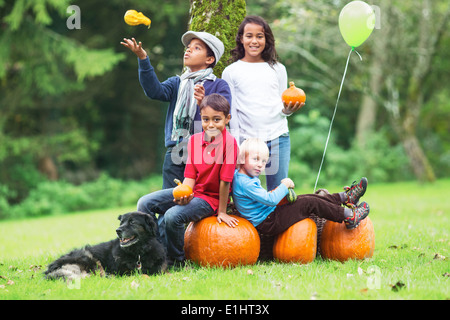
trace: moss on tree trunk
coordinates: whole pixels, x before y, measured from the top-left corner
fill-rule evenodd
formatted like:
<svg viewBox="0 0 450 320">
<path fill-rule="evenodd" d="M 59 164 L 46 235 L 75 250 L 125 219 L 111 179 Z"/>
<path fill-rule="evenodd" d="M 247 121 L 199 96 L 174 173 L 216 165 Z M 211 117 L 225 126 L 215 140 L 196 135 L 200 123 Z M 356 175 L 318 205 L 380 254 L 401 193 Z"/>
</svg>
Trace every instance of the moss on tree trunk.
<svg viewBox="0 0 450 320">
<path fill-rule="evenodd" d="M 225 50 L 223 56 L 213 69 L 216 76 L 221 77 L 223 69 L 230 64 L 231 53 L 230 52 L 235 46 L 235 39 L 239 25 L 246 15 L 246 5 L 245 0 L 191 0 L 190 15 L 190 19 L 188 29 L 194 31 L 204 31 L 213 34 L 224 43 Z"/>
</svg>

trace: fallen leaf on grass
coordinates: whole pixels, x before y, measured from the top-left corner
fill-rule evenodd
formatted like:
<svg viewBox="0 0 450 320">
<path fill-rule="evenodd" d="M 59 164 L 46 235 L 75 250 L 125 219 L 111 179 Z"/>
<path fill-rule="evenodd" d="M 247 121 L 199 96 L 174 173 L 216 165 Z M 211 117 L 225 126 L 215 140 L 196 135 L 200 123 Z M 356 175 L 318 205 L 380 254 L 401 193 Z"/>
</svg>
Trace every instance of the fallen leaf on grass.
<svg viewBox="0 0 450 320">
<path fill-rule="evenodd" d="M 40 265 L 30 265 L 29 270 L 30 271 L 37 272 L 41 270 L 42 266 Z"/>
<path fill-rule="evenodd" d="M 407 244 L 404 244 L 400 245 L 394 245 L 387 247 L 390 249 L 404 249 L 408 247 L 408 245 Z"/>
<path fill-rule="evenodd" d="M 391 285 L 392 291 L 397 292 L 404 287 L 405 287 L 405 284 L 403 282 L 399 281 L 394 285 Z"/>
<path fill-rule="evenodd" d="M 437 253 L 436 253 L 433 259 L 436 260 L 446 260 L 446 257 Z"/>
<path fill-rule="evenodd" d="M 247 270 L 247 275 L 253 275 L 254 274 L 252 270 L 250 269 Z"/>
</svg>

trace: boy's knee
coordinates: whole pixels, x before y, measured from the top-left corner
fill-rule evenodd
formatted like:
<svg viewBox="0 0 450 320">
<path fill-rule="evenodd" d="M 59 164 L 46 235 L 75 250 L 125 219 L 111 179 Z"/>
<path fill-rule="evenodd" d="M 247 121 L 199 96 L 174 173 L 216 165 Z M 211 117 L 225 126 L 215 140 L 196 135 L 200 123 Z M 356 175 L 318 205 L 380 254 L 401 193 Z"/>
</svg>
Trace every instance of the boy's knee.
<svg viewBox="0 0 450 320">
<path fill-rule="evenodd" d="M 137 211 L 139 211 L 147 213 L 144 197 L 142 197 L 138 200 L 137 205 Z"/>
<path fill-rule="evenodd" d="M 149 209 L 152 205 L 153 201 L 152 200 L 151 194 L 150 194 L 143 196 L 138 200 L 137 205 L 137 211 L 140 211 L 146 213 L 150 213 L 150 209 Z"/>
<path fill-rule="evenodd" d="M 170 209 L 165 213 L 164 218 L 166 227 L 179 226 L 177 225 L 184 224 L 181 213 L 176 209 L 179 209 L 175 207 Z"/>
</svg>

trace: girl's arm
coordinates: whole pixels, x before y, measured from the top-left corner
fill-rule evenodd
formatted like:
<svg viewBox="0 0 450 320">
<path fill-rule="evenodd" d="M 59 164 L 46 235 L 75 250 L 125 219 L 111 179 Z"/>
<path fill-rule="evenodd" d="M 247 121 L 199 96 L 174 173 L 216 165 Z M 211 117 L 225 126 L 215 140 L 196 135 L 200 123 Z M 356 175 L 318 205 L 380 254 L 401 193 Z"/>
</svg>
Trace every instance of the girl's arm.
<svg viewBox="0 0 450 320">
<path fill-rule="evenodd" d="M 235 218 L 230 216 L 226 213 L 230 187 L 230 182 L 226 182 L 222 180 L 220 181 L 219 194 L 219 206 L 217 211 L 218 215 L 217 214 L 217 219 L 219 223 L 224 222 L 230 227 L 234 227 L 238 225 L 238 219 Z"/>
</svg>

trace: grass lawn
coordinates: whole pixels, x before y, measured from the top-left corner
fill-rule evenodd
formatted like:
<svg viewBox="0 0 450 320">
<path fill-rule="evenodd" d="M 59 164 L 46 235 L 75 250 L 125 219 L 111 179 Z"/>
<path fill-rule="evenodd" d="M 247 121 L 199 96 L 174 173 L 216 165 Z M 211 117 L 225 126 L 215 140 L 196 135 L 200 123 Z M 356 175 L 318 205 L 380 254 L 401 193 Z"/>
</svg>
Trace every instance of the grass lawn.
<svg viewBox="0 0 450 320">
<path fill-rule="evenodd" d="M 265 262 L 250 266 L 225 270 L 218 268 L 202 268 L 194 265 L 181 271 L 172 271 L 162 275 L 145 277 L 138 274 L 125 277 L 108 277 L 92 276 L 77 283 L 68 284 L 63 281 L 46 281 L 42 274 L 47 264 L 72 248 L 105 241 L 115 237 L 115 230 L 118 225 L 117 216 L 135 208 L 127 208 L 77 213 L 24 220 L 0 222 L 0 300 L 27 299 L 188 299 L 243 299 L 309 299 L 433 299 L 444 300 L 450 298 L 449 283 L 450 270 L 449 259 L 449 248 L 450 180 L 440 180 L 433 184 L 420 185 L 416 182 L 370 185 L 364 198 L 371 206 L 370 216 L 375 228 L 376 240 L 374 257 L 364 261 L 350 261 L 343 263 L 316 258 L 314 262 L 306 265 Z M 339 188 L 329 188 L 330 192 L 339 192 Z M 299 194 L 308 190 L 295 190 Z"/>
</svg>

